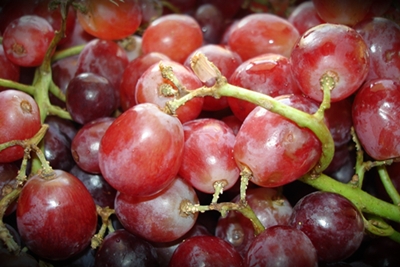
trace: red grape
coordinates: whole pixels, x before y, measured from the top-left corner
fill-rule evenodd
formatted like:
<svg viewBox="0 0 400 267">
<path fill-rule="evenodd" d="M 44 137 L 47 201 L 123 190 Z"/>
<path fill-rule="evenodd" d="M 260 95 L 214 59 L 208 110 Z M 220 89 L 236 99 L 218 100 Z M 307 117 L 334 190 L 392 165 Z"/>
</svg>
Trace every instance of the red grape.
<svg viewBox="0 0 400 267">
<path fill-rule="evenodd" d="M 130 194 L 117 193 L 115 204 L 115 211 L 119 220 L 126 230 L 144 238 L 149 241 L 156 242 L 170 242 L 176 240 L 186 234 L 192 228 L 196 221 L 197 217 L 197 213 L 189 215 L 185 214 L 180 211 L 180 207 L 183 201 L 189 201 L 194 204 L 198 204 L 198 199 L 195 191 L 186 181 L 180 178 L 175 178 L 173 182 L 166 188 L 160 192 L 154 195 L 146 197 L 140 197 Z"/>
<path fill-rule="evenodd" d="M 313 0 L 314 5 L 316 10 L 318 14 L 325 22 L 338 24 L 342 24 L 352 26 L 365 18 L 369 11 L 371 7 L 373 0 L 355 0 L 351 1 L 341 0 L 332 1 L 326 0 Z"/>
<path fill-rule="evenodd" d="M 263 267 L 286 266 L 307 267 L 318 266 L 317 252 L 309 238 L 301 231 L 295 228 L 289 226 L 277 225 L 268 228 L 253 240 L 246 254 L 244 262 L 245 266 L 252 267 L 263 266 Z"/>
<path fill-rule="evenodd" d="M 295 7 L 291 14 L 289 15 L 288 20 L 288 21 L 294 25 L 301 35 L 302 35 L 309 29 L 325 22 L 318 15 L 313 2 L 311 1 L 304 1 Z"/>
<path fill-rule="evenodd" d="M 217 267 L 227 266 L 234 267 L 238 267 L 243 266 L 243 262 L 238 252 L 227 242 L 215 236 L 196 236 L 187 239 L 178 246 L 172 256 L 168 266 L 173 267 L 177 266 L 186 267 L 198 267 L 202 266 Z"/>
<path fill-rule="evenodd" d="M 165 188 L 175 179 L 180 167 L 184 143 L 184 137 L 182 125 L 178 119 L 163 112 L 154 104 L 147 103 L 143 104 L 139 104 L 127 110 L 121 115 L 109 126 L 100 142 L 99 155 L 99 164 L 101 172 L 108 183 L 117 190 L 125 194 L 135 196 L 146 196 L 154 194 Z"/>
<path fill-rule="evenodd" d="M 29 95 L 20 91 L 9 89 L 4 91 L 0 92 L 0 105 L 1 109 L 0 116 L 0 144 L 3 143 L 14 140 L 24 140 L 33 137 L 41 127 L 39 108 L 34 99 Z M 0 162 L 11 162 L 22 158 L 24 154 L 24 149 L 19 146 L 14 146 L 1 151 L 0 152 Z"/>
<path fill-rule="evenodd" d="M 236 136 L 236 142 L 234 148 L 234 156 L 237 163 L 241 169 L 248 167 L 253 175 L 251 181 L 260 186 L 267 187 L 275 187 L 283 185 L 298 179 L 312 169 L 318 161 L 321 155 L 321 144 L 314 134 L 309 130 L 304 128 L 300 128 L 293 122 L 279 115 L 258 106 L 247 116 Z M 317 107 L 316 103 L 311 100 L 300 95 L 280 96 L 279 101 L 304 111 L 314 111 Z"/>
<path fill-rule="evenodd" d="M 18 201 L 17 214 L 17 220 L 18 228 L 24 243 L 28 248 L 36 254 L 46 259 L 57 260 L 66 259 L 84 250 L 89 244 L 91 239 L 95 232 L 97 223 L 97 218 L 96 207 L 90 194 L 81 181 L 74 176 L 64 171 L 58 170 L 54 170 L 52 178 L 44 178 L 41 174 L 37 174 L 30 178 L 24 186 L 21 193 Z"/>
<path fill-rule="evenodd" d="M 400 48 L 400 26 L 393 21 L 385 18 L 376 17 L 368 20 L 365 20 L 354 26 L 354 28 L 363 38 L 369 48 L 370 60 L 370 70 L 367 77 L 367 80 L 378 78 L 384 78 L 400 80 L 400 56 L 398 52 Z"/>
<path fill-rule="evenodd" d="M 364 234 L 364 226 L 363 219 L 359 210 L 348 200 L 339 194 L 319 191 L 307 195 L 297 202 L 293 209 L 292 215 L 290 219 L 290 225 L 304 232 L 310 239 L 316 249 L 319 261 L 324 262 L 334 262 L 344 260 L 354 253 L 360 247 Z"/>
<path fill-rule="evenodd" d="M 94 173 L 100 173 L 99 160 L 98 158 L 100 141 L 104 134 L 107 129 L 115 119 L 111 117 L 104 117 L 92 121 L 84 125 L 77 133 L 74 137 L 71 144 L 71 149 L 72 155 L 75 161 L 80 168 L 87 172 Z"/>
<path fill-rule="evenodd" d="M 169 15 L 165 15 L 153 21 L 144 32 L 142 42 L 142 49 L 144 53 L 159 52 L 164 54 L 174 61 L 181 63 L 185 61 L 189 54 L 202 45 L 203 41 L 203 35 L 199 25 L 190 15 L 176 14 L 171 14 Z"/>
<path fill-rule="evenodd" d="M 77 15 L 79 22 L 85 31 L 92 35 L 104 40 L 115 40 L 122 39 L 134 33 L 140 25 L 142 20 L 142 15 L 139 3 L 135 0 L 116 1 L 102 0 L 85 0 L 81 2 L 86 8 L 88 12 L 85 14 L 77 11 Z"/>
<path fill-rule="evenodd" d="M 33 15 L 26 15 L 12 21 L 5 30 L 3 36 L 3 45 L 5 53 L 8 59 L 17 65 L 28 67 L 39 66 L 42 62 L 55 33 L 48 21 L 41 17 Z"/>
<path fill-rule="evenodd" d="M 5 54 L 4 49 L 4 47 L 0 45 L 0 77 L 1 79 L 5 79 L 17 82 L 19 80 L 20 74 L 20 67 L 9 60 Z M 7 88 L 0 86 L 0 91 L 1 91 Z"/>
<path fill-rule="evenodd" d="M 183 160 L 179 171 L 179 175 L 190 183 L 195 189 L 211 194 L 215 191 L 214 186 L 215 182 L 223 180 L 226 184 L 224 190 L 231 188 L 235 184 L 239 177 L 239 169 L 233 157 L 233 148 L 235 140 L 235 136 L 232 130 L 223 121 L 207 118 L 202 119 L 198 119 L 186 122 L 183 126 L 185 137 L 185 143 L 183 153 Z"/>
<path fill-rule="evenodd" d="M 383 160 L 400 156 L 400 115 L 398 106 L 400 99 L 400 82 L 387 79 L 377 79 L 366 83 L 363 86 L 356 95 L 353 105 L 352 114 L 354 124 L 354 128 L 360 142 L 366 153 L 376 160 Z"/>
<path fill-rule="evenodd" d="M 295 27 L 285 19 L 269 13 L 261 13 L 257 14 L 251 14 L 241 19 L 232 30 L 230 34 L 228 43 L 231 50 L 238 53 L 244 61 L 256 56 L 267 53 L 276 53 L 284 56 L 289 57 L 294 46 L 297 40 L 300 36 L 299 33 Z"/>
<path fill-rule="evenodd" d="M 333 102 L 341 100 L 349 96 L 357 90 L 362 84 L 367 76 L 369 68 L 369 56 L 368 47 L 361 36 L 353 29 L 344 25 L 324 23 L 307 30 L 297 42 L 290 57 L 294 77 L 303 93 L 312 98 L 318 101 L 322 101 L 323 95 L 321 88 L 320 80 L 324 74 L 330 74 L 334 76 L 335 86 L 331 92 L 331 101 Z"/>
</svg>

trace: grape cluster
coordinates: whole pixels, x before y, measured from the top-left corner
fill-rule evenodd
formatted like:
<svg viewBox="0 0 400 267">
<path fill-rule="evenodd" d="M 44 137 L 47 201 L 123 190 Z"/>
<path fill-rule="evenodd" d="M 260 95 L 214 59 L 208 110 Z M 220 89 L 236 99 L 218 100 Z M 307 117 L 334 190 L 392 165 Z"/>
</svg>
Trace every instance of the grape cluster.
<svg viewBox="0 0 400 267">
<path fill-rule="evenodd" d="M 36 1 L 5 0 L 0 5 L 0 266 L 239 266 L 245 267 L 256 266 L 396 266 L 400 264 L 400 174 L 400 9 L 396 1 L 364 1 L 170 0 L 40 0 Z"/>
</svg>

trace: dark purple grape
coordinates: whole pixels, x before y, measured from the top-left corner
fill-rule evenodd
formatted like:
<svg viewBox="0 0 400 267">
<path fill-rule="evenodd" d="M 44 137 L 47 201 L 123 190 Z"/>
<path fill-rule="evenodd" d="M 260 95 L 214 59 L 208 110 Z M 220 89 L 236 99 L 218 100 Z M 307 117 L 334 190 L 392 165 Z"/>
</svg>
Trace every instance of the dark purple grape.
<svg viewBox="0 0 400 267">
<path fill-rule="evenodd" d="M 244 262 L 246 267 L 256 267 L 261 266 L 266 267 L 285 266 L 308 267 L 318 267 L 318 259 L 316 250 L 308 237 L 300 230 L 289 226 L 277 225 L 268 228 L 256 237 L 252 242 L 245 256 Z"/>
<path fill-rule="evenodd" d="M 173 267 L 177 266 L 184 267 L 198 267 L 202 266 L 213 267 L 220 267 L 224 266 L 237 267 L 243 266 L 243 262 L 239 253 L 227 242 L 215 236 L 195 236 L 187 239 L 178 246 L 173 254 L 169 263 L 169 267 Z"/>
<path fill-rule="evenodd" d="M 76 164 L 70 171 L 70 173 L 76 176 L 80 180 L 81 180 L 92 196 L 95 203 L 97 205 L 104 207 L 114 208 L 114 202 L 116 194 L 116 190 L 109 185 L 105 180 L 101 174 L 94 174 L 88 173 L 84 171 Z"/>
<path fill-rule="evenodd" d="M 39 264 L 37 260 L 32 256 L 24 252 L 19 253 L 21 254 L 16 255 L 8 252 L 0 251 L 0 262 L 2 267 L 39 267 Z"/>
<path fill-rule="evenodd" d="M 112 267 L 131 266 L 154 267 L 158 266 L 156 251 L 152 245 L 146 241 L 130 233 L 123 229 L 120 229 L 108 234 L 104 239 L 96 254 L 95 261 L 95 267 Z"/>
<path fill-rule="evenodd" d="M 335 262 L 343 260 L 352 255 L 360 246 L 364 236 L 364 228 L 363 219 L 359 210 L 347 199 L 339 194 L 327 192 L 318 191 L 305 196 L 294 206 L 292 215 L 290 219 L 290 225 L 304 232 L 309 237 L 317 251 L 319 261 L 324 262 Z"/>
<path fill-rule="evenodd" d="M 70 121 L 62 119 L 58 117 L 54 116 L 47 116 L 45 123 L 49 125 L 49 127 L 45 135 L 44 140 L 44 153 L 46 158 L 49 162 L 52 167 L 56 169 L 60 169 L 68 171 L 75 165 L 71 152 L 71 143 L 73 138 L 77 132 L 75 124 Z"/>
<path fill-rule="evenodd" d="M 117 99 L 115 93 L 115 89 L 111 83 L 104 77 L 93 73 L 82 73 L 71 79 L 68 85 L 66 95 L 66 107 L 72 118 L 77 122 L 81 124 L 85 124 L 96 119 L 109 116 L 114 112 L 117 106 Z"/>
<path fill-rule="evenodd" d="M 222 35 L 223 30 L 224 22 L 222 15 L 219 9 L 215 6 L 211 4 L 203 4 L 198 6 L 194 15 L 194 17 L 201 27 L 203 33 L 203 37 L 205 42 L 211 44 L 218 44 Z"/>
<path fill-rule="evenodd" d="M 100 141 L 109 126 L 116 118 L 110 117 L 103 117 L 90 122 L 84 125 L 77 133 L 72 141 L 71 147 L 71 151 L 74 159 L 77 165 L 82 169 L 87 172 L 96 174 L 100 172 L 99 162 L 98 158 L 98 154 Z"/>
</svg>

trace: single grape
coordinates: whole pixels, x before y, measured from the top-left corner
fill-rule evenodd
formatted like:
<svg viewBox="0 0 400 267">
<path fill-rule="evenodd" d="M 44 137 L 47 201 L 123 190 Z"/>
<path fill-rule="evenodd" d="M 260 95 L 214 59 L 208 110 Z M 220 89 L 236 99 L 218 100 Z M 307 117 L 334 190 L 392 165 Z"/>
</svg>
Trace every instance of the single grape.
<svg viewBox="0 0 400 267">
<path fill-rule="evenodd" d="M 32 137 L 37 133 L 41 126 L 39 106 L 31 96 L 24 92 L 11 89 L 0 92 L 0 105 L 1 109 L 0 116 L 0 144 L 14 140 L 24 140 Z M 0 162 L 12 162 L 22 158 L 24 154 L 24 149 L 20 146 L 13 146 L 0 151 Z"/>
<path fill-rule="evenodd" d="M 219 43 L 224 24 L 224 20 L 221 12 L 215 5 L 211 4 L 203 4 L 198 6 L 194 15 L 193 16 L 199 24 L 203 33 L 203 38 L 205 43 L 211 44 L 215 44 Z"/>
<path fill-rule="evenodd" d="M 101 0 L 84 0 L 81 4 L 86 8 L 87 12 L 86 14 L 77 11 L 77 17 L 83 29 L 92 35 L 104 40 L 115 40 L 122 39 L 134 33 L 140 26 L 142 19 L 142 13 L 138 1 L 134 0 L 117 1 Z"/>
<path fill-rule="evenodd" d="M 290 225 L 304 232 L 309 237 L 315 248 L 320 262 L 335 262 L 343 260 L 347 258 L 355 252 L 360 246 L 364 236 L 364 226 L 363 219 L 360 212 L 349 200 L 338 194 L 327 192 L 318 191 L 307 195 L 298 201 L 294 207 L 292 215 L 290 219 Z"/>
<path fill-rule="evenodd" d="M 185 61 L 189 54 L 202 45 L 203 41 L 203 34 L 199 25 L 194 18 L 188 15 L 180 14 L 172 14 L 168 15 L 165 15 L 153 21 L 146 29 L 143 35 L 142 44 L 142 49 L 145 54 L 152 52 L 159 52 L 166 55 L 172 60 L 181 63 Z"/>
<path fill-rule="evenodd" d="M 400 26 L 392 20 L 380 17 L 376 17 L 362 21 L 353 27 L 362 37 L 369 48 L 370 60 L 370 69 L 366 80 L 369 80 L 377 78 L 400 79 L 400 55 L 395 51 L 399 51 L 400 47 Z"/>
<path fill-rule="evenodd" d="M 115 212 L 119 220 L 126 230 L 147 240 L 153 242 L 170 242 L 179 239 L 189 231 L 195 223 L 197 218 L 197 213 L 193 214 L 186 214 L 180 211 L 180 207 L 183 201 L 189 201 L 194 204 L 198 204 L 198 199 L 195 191 L 186 181 L 180 178 L 176 178 L 169 186 L 157 194 L 147 197 L 140 197 L 130 194 L 117 193 L 115 204 Z"/>
<path fill-rule="evenodd" d="M 313 1 L 304 1 L 295 7 L 288 17 L 288 21 L 294 25 L 299 32 L 300 35 L 303 35 L 306 31 L 315 26 L 325 23 L 319 16 L 315 8 Z"/>
<path fill-rule="evenodd" d="M 66 259 L 81 252 L 89 245 L 90 241 L 96 230 L 97 222 L 97 218 L 96 207 L 90 194 L 81 181 L 71 174 L 61 170 L 54 170 L 51 177 L 44 178 L 41 174 L 37 174 L 30 178 L 25 184 L 18 200 L 17 213 L 17 220 L 18 228 L 24 243 L 31 251 L 43 258 L 53 260 L 61 260 Z"/>
<path fill-rule="evenodd" d="M 7 58 L 15 64 L 21 66 L 30 67 L 34 67 L 38 66 L 42 63 L 48 48 L 54 36 L 54 30 L 47 20 L 41 17 L 33 15 L 27 15 L 18 18 L 11 22 L 4 31 L 2 44 Z"/>
<path fill-rule="evenodd" d="M 398 130 L 400 126 L 400 114 L 398 108 L 398 104 L 400 100 L 400 82 L 395 80 L 385 79 L 376 79 L 364 84 L 357 93 L 353 103 L 352 116 L 355 131 L 360 142 L 366 153 L 376 160 L 383 160 L 400 156 L 400 134 Z"/>
<path fill-rule="evenodd" d="M 5 79 L 16 82 L 18 82 L 20 75 L 20 67 L 9 60 L 5 54 L 3 46 L 0 46 L 0 78 Z M 0 87 L 0 91 L 2 91 L 6 89 L 5 87 L 1 86 Z"/>
<path fill-rule="evenodd" d="M 238 53 L 243 60 L 247 60 L 253 57 L 268 53 L 274 53 L 289 57 L 294 46 L 300 36 L 299 33 L 295 27 L 285 19 L 269 13 L 259 13 L 245 16 L 239 22 L 231 31 L 228 42 L 229 46 L 231 50 Z"/>
<path fill-rule="evenodd" d="M 87 172 L 97 174 L 101 172 L 99 166 L 98 153 L 101 139 L 107 129 L 116 118 L 110 117 L 102 117 L 85 124 L 77 133 L 74 137 L 71 144 L 71 152 L 74 159 L 77 165 L 82 169 Z"/>
<path fill-rule="evenodd" d="M 362 84 L 366 79 L 369 69 L 369 56 L 368 47 L 362 37 L 353 29 L 345 25 L 324 23 L 310 29 L 306 32 L 297 40 L 290 57 L 293 75 L 303 93 L 312 98 L 318 101 L 322 101 L 323 97 L 320 81 L 324 74 L 333 77 L 335 84 L 334 88 L 331 91 L 331 101 L 334 102 L 344 99 L 354 93 Z"/>
<path fill-rule="evenodd" d="M 94 267 L 110 267 L 131 266 L 154 267 L 158 266 L 157 256 L 155 248 L 148 242 L 134 235 L 123 229 L 118 229 L 105 237 L 96 253 Z"/>
<path fill-rule="evenodd" d="M 224 181 L 224 191 L 230 188 L 235 184 L 239 177 L 239 169 L 233 157 L 233 148 L 235 141 L 235 136 L 232 130 L 223 122 L 219 120 L 208 118 L 191 120 L 183 124 L 185 139 L 183 154 L 183 160 L 179 171 L 179 175 L 190 183 L 195 189 L 211 194 L 215 192 L 214 184 L 218 181 Z"/>
<path fill-rule="evenodd" d="M 245 256 L 244 265 L 250 267 L 262 266 L 266 267 L 285 266 L 308 267 L 318 267 L 318 262 L 317 251 L 308 237 L 302 231 L 292 227 L 281 225 L 277 225 L 268 228 L 260 234 L 254 238 Z"/>
<path fill-rule="evenodd" d="M 66 108 L 75 122 L 82 124 L 86 124 L 94 120 L 104 117 L 111 116 L 116 109 L 119 103 L 116 94 L 116 90 L 110 82 L 103 76 L 92 73 L 80 73 L 69 81 L 66 93 Z"/>
<path fill-rule="evenodd" d="M 172 267 L 176 266 L 189 267 L 198 267 L 202 266 L 219 267 L 228 266 L 235 267 L 244 266 L 242 259 L 238 252 L 227 242 L 215 236 L 197 236 L 189 238 L 180 244 L 175 251 L 172 256 L 168 266 Z"/>
<path fill-rule="evenodd" d="M 252 177 L 251 182 L 264 187 L 277 187 L 292 182 L 305 174 L 313 168 L 317 163 L 321 155 L 321 144 L 314 134 L 309 130 L 304 128 L 300 128 L 294 123 L 278 114 L 269 111 L 259 106 L 258 106 L 246 117 L 236 137 L 236 141 L 234 147 L 234 158 L 242 171 L 246 166 L 252 173 Z M 319 107 L 314 101 L 301 95 L 286 95 L 278 97 L 278 100 L 288 105 L 312 114 Z"/>
<path fill-rule="evenodd" d="M 138 196 L 146 196 L 154 194 L 165 188 L 175 179 L 182 161 L 182 155 L 184 143 L 184 137 L 182 125 L 178 119 L 163 112 L 154 104 L 146 103 L 144 104 L 139 104 L 129 109 L 122 114 L 109 126 L 100 142 L 99 155 L 99 164 L 101 172 L 108 183 L 117 190 L 127 195 Z"/>
</svg>

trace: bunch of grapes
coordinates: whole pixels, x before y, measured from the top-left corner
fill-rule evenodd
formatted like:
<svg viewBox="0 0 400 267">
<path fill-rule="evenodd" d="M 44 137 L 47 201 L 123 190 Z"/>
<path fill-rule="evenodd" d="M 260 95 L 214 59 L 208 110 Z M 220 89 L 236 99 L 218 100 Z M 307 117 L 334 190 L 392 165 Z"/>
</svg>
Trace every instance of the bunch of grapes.
<svg viewBox="0 0 400 267">
<path fill-rule="evenodd" d="M 400 7 L 396 1 L 359 1 L 177 0 L 40 0 L 36 1 L 8 0 L 0 4 L 0 266 L 191 266 L 305 266 L 396 266 L 400 264 L 400 76 Z"/>
</svg>

